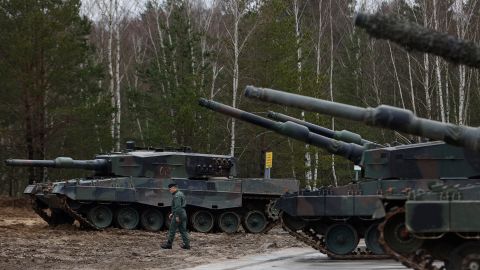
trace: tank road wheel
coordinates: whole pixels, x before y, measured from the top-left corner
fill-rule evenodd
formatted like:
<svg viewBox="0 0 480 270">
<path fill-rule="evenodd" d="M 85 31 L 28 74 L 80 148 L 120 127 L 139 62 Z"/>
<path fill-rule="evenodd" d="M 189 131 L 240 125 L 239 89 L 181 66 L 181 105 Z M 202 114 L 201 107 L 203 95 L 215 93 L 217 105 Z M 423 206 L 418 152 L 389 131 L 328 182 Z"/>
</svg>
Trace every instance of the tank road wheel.
<svg viewBox="0 0 480 270">
<path fill-rule="evenodd" d="M 240 218 L 236 213 L 232 212 L 224 212 L 219 216 L 218 221 L 218 226 L 221 230 L 222 232 L 229 233 L 234 233 L 238 231 L 240 224 Z"/>
<path fill-rule="evenodd" d="M 149 231 L 158 231 L 163 227 L 164 223 L 164 217 L 161 211 L 158 210 L 153 208 L 149 208 L 149 209 L 144 210 L 141 215 L 141 223 L 142 227 Z"/>
<path fill-rule="evenodd" d="M 202 210 L 200 210 L 195 212 L 192 216 L 192 225 L 195 230 L 199 232 L 206 233 L 207 233 L 212 230 L 212 229 L 214 225 L 214 218 L 213 214 L 208 211 Z"/>
<path fill-rule="evenodd" d="M 247 232 L 252 233 L 260 233 L 266 228 L 267 224 L 267 220 L 264 214 L 260 211 L 256 210 L 248 211 L 244 218 L 243 225 L 244 228 Z"/>
<path fill-rule="evenodd" d="M 480 241 L 471 241 L 473 242 L 468 242 L 461 245 L 457 248 L 452 251 L 450 255 L 446 264 L 446 270 L 480 270 Z"/>
<path fill-rule="evenodd" d="M 282 212 L 280 216 L 282 224 L 286 226 L 289 229 L 293 231 L 296 231 L 304 229 L 306 225 L 306 222 L 303 220 L 297 217 L 293 217 L 289 215 L 284 212 Z"/>
<path fill-rule="evenodd" d="M 385 241 L 388 246 L 397 253 L 406 254 L 414 252 L 422 246 L 423 240 L 416 237 L 408 232 L 405 223 L 405 212 L 400 212 L 387 219 L 383 231 Z"/>
<path fill-rule="evenodd" d="M 135 208 L 131 207 L 122 207 L 117 210 L 116 215 L 116 222 L 120 228 L 129 230 L 134 229 L 136 228 L 139 223 L 139 214 L 137 210 Z"/>
<path fill-rule="evenodd" d="M 378 223 L 373 223 L 375 224 L 370 225 L 366 231 L 365 234 L 365 243 L 368 249 L 374 253 L 376 255 L 381 255 L 385 254 L 385 252 L 383 248 L 378 241 L 380 234 L 379 230 L 378 229 Z"/>
<path fill-rule="evenodd" d="M 111 210 L 108 206 L 102 205 L 97 205 L 89 210 L 87 215 L 90 222 L 97 227 L 101 229 L 105 228 L 111 225 L 113 219 L 113 215 Z"/>
<path fill-rule="evenodd" d="M 344 223 L 337 223 L 339 224 L 334 224 L 329 227 L 326 232 L 325 242 L 328 250 L 335 254 L 340 255 L 345 255 L 350 253 L 355 250 L 359 242 L 359 238 L 356 229 L 352 226 L 348 224 Z"/>
</svg>

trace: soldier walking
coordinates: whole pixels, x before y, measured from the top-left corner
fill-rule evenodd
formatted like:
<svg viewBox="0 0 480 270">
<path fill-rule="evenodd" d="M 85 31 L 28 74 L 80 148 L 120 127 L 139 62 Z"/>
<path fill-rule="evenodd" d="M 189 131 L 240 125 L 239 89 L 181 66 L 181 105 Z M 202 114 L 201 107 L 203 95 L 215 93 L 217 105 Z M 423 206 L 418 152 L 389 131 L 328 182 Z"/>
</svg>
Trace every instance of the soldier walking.
<svg viewBox="0 0 480 270">
<path fill-rule="evenodd" d="M 171 213 L 169 216 L 170 220 L 170 225 L 168 233 L 168 237 L 167 242 L 161 245 L 161 248 L 166 249 L 172 249 L 172 244 L 176 233 L 177 227 L 179 231 L 183 241 L 182 249 L 190 249 L 189 236 L 186 229 L 187 221 L 187 216 L 185 208 L 186 206 L 186 202 L 184 194 L 178 190 L 176 183 L 168 184 L 169 192 L 172 194 Z"/>
</svg>

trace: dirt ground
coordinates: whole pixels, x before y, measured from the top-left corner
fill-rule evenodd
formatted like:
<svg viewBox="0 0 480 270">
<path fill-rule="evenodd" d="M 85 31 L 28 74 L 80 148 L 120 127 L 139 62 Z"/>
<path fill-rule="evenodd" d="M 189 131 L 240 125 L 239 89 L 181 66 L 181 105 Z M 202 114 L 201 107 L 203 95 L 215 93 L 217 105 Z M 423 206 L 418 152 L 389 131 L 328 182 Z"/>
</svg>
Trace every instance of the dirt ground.
<svg viewBox="0 0 480 270">
<path fill-rule="evenodd" d="M 238 233 L 234 235 L 191 233 L 191 250 L 183 250 L 177 245 L 181 242 L 178 234 L 173 250 L 160 250 L 160 244 L 165 240 L 166 232 L 155 233 L 138 230 L 127 231 L 113 228 L 102 231 L 84 231 L 72 225 L 62 225 L 54 228 L 50 227 L 29 208 L 25 207 L 27 201 L 0 198 L 0 269 L 159 269 L 181 269 L 222 260 L 238 258 L 247 255 L 273 251 L 285 247 L 302 247 L 303 245 L 277 227 L 273 229 L 267 234 L 252 234 Z"/>
</svg>

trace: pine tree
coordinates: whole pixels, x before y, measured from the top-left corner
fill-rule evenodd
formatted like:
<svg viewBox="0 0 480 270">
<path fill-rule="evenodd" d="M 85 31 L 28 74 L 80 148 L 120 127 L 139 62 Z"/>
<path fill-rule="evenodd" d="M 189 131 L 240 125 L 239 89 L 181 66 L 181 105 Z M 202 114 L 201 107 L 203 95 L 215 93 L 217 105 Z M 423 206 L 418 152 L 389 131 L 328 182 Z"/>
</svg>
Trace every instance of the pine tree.
<svg viewBox="0 0 480 270">
<path fill-rule="evenodd" d="M 45 159 L 50 148 L 56 155 L 67 144 L 76 145 L 71 149 L 85 149 L 87 143 L 93 141 L 94 130 L 90 129 L 93 125 L 82 125 L 83 121 L 94 122 L 101 119 L 103 112 L 96 109 L 101 103 L 101 96 L 96 82 L 101 74 L 100 69 L 92 64 L 92 49 L 87 42 L 90 31 L 90 21 L 79 14 L 80 0 L 1 0 L 0 5 L 0 79 L 3 83 L 0 90 L 2 122 L 2 138 L 10 138 L 16 146 L 16 155 L 22 152 L 26 152 L 24 157 L 30 159 Z M 44 180 L 46 172 L 44 169 L 31 169 L 29 171 L 29 182 Z M 70 132 L 76 136 L 70 137 L 66 135 Z"/>
</svg>

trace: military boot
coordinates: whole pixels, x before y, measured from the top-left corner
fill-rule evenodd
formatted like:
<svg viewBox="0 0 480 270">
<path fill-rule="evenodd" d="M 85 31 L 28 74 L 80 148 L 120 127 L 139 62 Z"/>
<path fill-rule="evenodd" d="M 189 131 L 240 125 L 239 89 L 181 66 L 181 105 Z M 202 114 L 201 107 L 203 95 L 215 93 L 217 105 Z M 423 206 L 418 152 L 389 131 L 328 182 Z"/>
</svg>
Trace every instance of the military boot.
<svg viewBox="0 0 480 270">
<path fill-rule="evenodd" d="M 183 249 L 189 250 L 191 248 L 189 244 L 188 245 L 186 244 L 182 244 L 179 246 Z"/>
<path fill-rule="evenodd" d="M 163 249 L 172 249 L 172 244 L 171 242 L 167 242 L 161 245 L 162 250 Z"/>
</svg>

